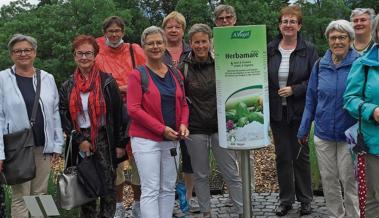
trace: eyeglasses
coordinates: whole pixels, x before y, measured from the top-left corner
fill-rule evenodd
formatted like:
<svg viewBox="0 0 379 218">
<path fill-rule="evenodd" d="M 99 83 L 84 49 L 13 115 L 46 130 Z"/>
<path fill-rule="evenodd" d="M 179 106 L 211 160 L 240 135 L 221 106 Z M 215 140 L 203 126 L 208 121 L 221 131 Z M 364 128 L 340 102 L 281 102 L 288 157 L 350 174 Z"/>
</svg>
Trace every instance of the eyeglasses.
<svg viewBox="0 0 379 218">
<path fill-rule="evenodd" d="M 228 21 L 234 18 L 234 16 L 232 15 L 226 15 L 228 16 L 223 16 L 217 17 L 217 19 L 216 20 L 221 22 L 222 21 L 227 20 Z"/>
<path fill-rule="evenodd" d="M 343 42 L 347 40 L 349 36 L 347 35 L 340 35 L 338 36 L 333 36 L 329 37 L 329 41 L 334 42 L 338 41 L 337 40 L 337 39 L 341 42 Z"/>
<path fill-rule="evenodd" d="M 24 49 L 16 49 L 12 50 L 12 53 L 15 55 L 20 56 L 24 53 L 26 55 L 30 55 L 34 50 L 34 48 L 26 48 Z"/>
<path fill-rule="evenodd" d="M 108 29 L 110 30 L 106 30 L 107 35 L 108 34 L 113 34 L 111 35 L 115 34 L 119 34 L 122 33 L 122 29 Z"/>
<path fill-rule="evenodd" d="M 288 25 L 294 25 L 298 23 L 298 21 L 296 20 L 283 20 L 282 19 L 281 24 L 286 25 L 290 24 Z"/>
<path fill-rule="evenodd" d="M 164 41 L 162 40 L 158 40 L 160 41 L 156 41 L 146 42 L 145 45 L 149 47 L 154 47 L 155 46 L 159 47 L 163 45 L 164 43 Z"/>
<path fill-rule="evenodd" d="M 74 52 L 74 56 L 77 58 L 84 58 L 82 57 L 89 58 L 93 58 L 94 56 L 94 52 L 92 51 L 83 52 L 81 51 L 76 51 L 78 52 Z"/>
</svg>

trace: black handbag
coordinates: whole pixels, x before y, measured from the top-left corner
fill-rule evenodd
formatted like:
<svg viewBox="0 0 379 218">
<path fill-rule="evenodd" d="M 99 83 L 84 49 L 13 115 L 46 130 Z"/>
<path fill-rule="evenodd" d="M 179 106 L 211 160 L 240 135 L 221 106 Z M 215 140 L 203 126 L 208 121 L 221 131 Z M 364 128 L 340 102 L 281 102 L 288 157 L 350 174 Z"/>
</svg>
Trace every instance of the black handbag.
<svg viewBox="0 0 379 218">
<path fill-rule="evenodd" d="M 23 130 L 8 134 L 3 134 L 5 157 L 4 166 L 5 184 L 11 185 L 20 184 L 31 180 L 35 177 L 36 171 L 35 159 L 33 149 L 35 143 L 32 128 L 36 120 L 36 116 L 40 94 L 41 84 L 41 79 L 40 70 L 37 70 L 36 74 L 37 78 L 37 85 L 31 118 L 30 119 L 30 127 Z M 11 69 L 12 73 L 14 71 Z"/>
<path fill-rule="evenodd" d="M 100 164 L 95 158 L 94 155 L 93 155 L 85 157 L 77 166 L 78 172 L 78 176 L 80 184 L 81 183 L 84 190 L 88 197 L 94 198 L 99 197 L 103 197 L 107 195 L 107 187 L 105 181 L 105 175 L 103 167 Z"/>
</svg>

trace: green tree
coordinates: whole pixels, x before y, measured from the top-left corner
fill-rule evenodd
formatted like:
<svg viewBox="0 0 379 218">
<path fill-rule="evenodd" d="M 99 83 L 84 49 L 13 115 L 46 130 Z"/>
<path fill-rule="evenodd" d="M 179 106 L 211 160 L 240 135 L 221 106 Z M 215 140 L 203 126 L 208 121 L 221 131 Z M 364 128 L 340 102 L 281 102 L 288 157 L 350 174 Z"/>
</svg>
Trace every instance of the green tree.
<svg viewBox="0 0 379 218">
<path fill-rule="evenodd" d="M 176 7 L 176 10 L 183 14 L 186 19 L 187 27 L 190 28 L 193 24 L 198 23 L 204 23 L 210 25 L 208 26 L 213 26 L 213 23 L 211 18 L 212 12 L 209 4 L 208 1 L 204 0 L 194 0 L 190 1 L 184 0 L 179 0 L 179 1 Z"/>
</svg>

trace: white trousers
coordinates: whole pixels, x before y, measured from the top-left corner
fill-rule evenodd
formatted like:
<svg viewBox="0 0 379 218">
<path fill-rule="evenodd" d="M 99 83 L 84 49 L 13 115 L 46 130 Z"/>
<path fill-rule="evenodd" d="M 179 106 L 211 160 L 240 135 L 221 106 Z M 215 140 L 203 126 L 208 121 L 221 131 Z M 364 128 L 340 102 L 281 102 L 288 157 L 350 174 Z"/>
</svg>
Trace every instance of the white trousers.
<svg viewBox="0 0 379 218">
<path fill-rule="evenodd" d="M 321 176 L 324 195 L 330 218 L 342 218 L 346 217 L 353 218 L 359 218 L 358 191 L 357 183 L 355 179 L 354 170 L 351 156 L 349 152 L 347 142 L 342 142 L 326 141 L 314 136 L 314 142 Z M 342 195 L 341 184 L 343 188 L 344 198 Z"/>
<path fill-rule="evenodd" d="M 141 194 L 140 205 L 142 218 L 170 218 L 172 217 L 175 200 L 175 188 L 177 173 L 175 165 L 175 160 L 177 164 L 178 162 L 179 153 L 178 148 L 179 143 L 176 141 L 166 141 L 158 142 L 147 139 L 136 137 L 131 137 L 131 145 L 141 182 Z M 171 156 L 170 151 L 174 147 L 178 153 L 175 158 Z"/>
</svg>

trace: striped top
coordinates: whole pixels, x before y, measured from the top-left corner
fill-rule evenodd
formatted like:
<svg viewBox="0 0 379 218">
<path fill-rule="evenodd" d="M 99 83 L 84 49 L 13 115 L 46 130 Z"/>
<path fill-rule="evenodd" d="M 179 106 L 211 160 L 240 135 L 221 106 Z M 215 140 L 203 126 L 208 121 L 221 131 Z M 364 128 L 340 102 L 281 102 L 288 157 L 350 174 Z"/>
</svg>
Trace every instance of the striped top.
<svg viewBox="0 0 379 218">
<path fill-rule="evenodd" d="M 281 61 L 278 71 L 278 75 L 279 87 L 282 88 L 287 86 L 287 81 L 289 73 L 289 66 L 290 56 L 291 54 L 295 49 L 286 50 L 279 46 L 279 50 L 281 53 L 282 58 Z M 282 105 L 287 105 L 286 98 L 283 97 L 282 100 Z"/>
</svg>

